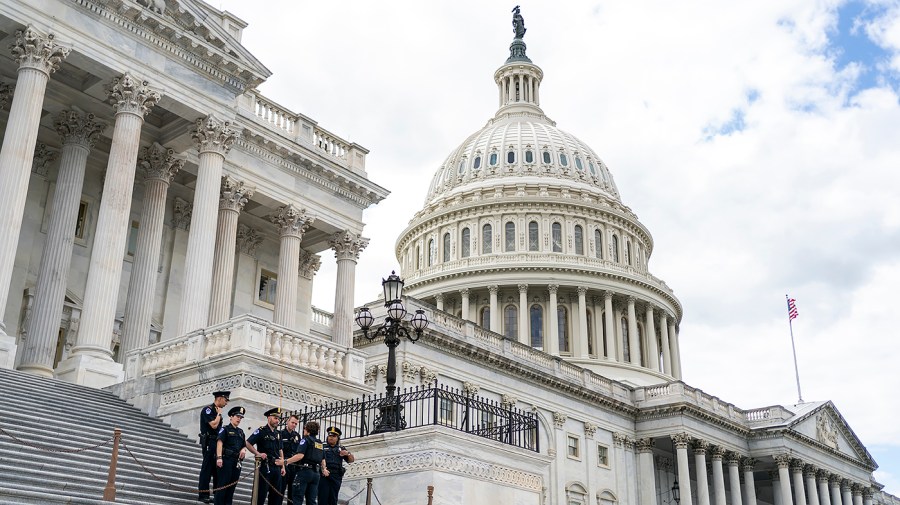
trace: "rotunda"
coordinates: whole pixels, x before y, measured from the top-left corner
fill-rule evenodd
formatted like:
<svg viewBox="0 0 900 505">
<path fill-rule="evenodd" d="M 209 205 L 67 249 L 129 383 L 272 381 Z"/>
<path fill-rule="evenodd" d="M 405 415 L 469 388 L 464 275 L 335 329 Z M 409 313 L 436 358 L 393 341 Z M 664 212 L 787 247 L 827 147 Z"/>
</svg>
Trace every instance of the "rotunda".
<svg viewBox="0 0 900 505">
<path fill-rule="evenodd" d="M 558 127 L 540 108 L 541 69 L 528 58 L 522 30 L 510 46 L 510 57 L 493 75 L 499 91 L 499 109 L 486 125 L 452 151 L 434 175 L 424 205 L 397 240 L 395 251 L 406 283 L 406 293 L 451 314 L 619 381 L 645 386 L 681 377 L 678 329 L 683 307 L 665 282 L 649 273 L 648 264 L 653 248 L 652 237 L 628 206 L 624 205 L 609 169 L 588 145 Z"/>
</svg>

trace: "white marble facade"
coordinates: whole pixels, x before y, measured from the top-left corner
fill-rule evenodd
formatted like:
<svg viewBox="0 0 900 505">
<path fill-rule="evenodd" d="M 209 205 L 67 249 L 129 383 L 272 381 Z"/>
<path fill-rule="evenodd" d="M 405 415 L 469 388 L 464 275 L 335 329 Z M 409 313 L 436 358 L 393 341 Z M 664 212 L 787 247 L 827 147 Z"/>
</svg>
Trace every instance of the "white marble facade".
<svg viewBox="0 0 900 505">
<path fill-rule="evenodd" d="M 0 366 L 113 390 L 139 407 L 193 436 L 197 409 L 215 389 L 229 389 L 255 419 L 272 404 L 294 410 L 383 390 L 386 347 L 352 332 L 355 263 L 367 246 L 361 212 L 389 194 L 366 176 L 366 148 L 341 139 L 302 114 L 289 111 L 255 90 L 271 73 L 239 43 L 245 22 L 198 0 L 16 0 L 0 3 L 0 47 L 13 47 L 0 61 L 0 195 L 7 207 L 0 224 L 0 259 Z M 678 326 L 684 309 L 665 282 L 649 273 L 652 236 L 620 198 L 610 170 L 586 144 L 560 129 L 542 111 L 539 93 L 543 70 L 521 57 L 498 68 L 499 109 L 483 130 L 453 151 L 436 173 L 424 207 L 397 240 L 396 253 L 409 289 L 408 306 L 425 310 L 431 323 L 424 339 L 398 347 L 400 387 L 440 383 L 534 413 L 540 421 L 537 451 L 516 448 L 439 426 L 351 440 L 357 458 L 345 480 L 344 498 L 358 492 L 370 477 L 383 503 L 423 503 L 427 485 L 435 486 L 435 503 L 561 505 L 597 504 L 672 505 L 671 484 L 680 482 L 681 503 L 703 505 L 900 505 L 871 477 L 876 463 L 830 401 L 745 410 L 682 383 Z M 311 292 L 315 282 L 336 283 L 334 315 L 311 306 Z M 337 277 L 328 280 L 316 275 L 323 254 L 335 254 Z"/>
</svg>

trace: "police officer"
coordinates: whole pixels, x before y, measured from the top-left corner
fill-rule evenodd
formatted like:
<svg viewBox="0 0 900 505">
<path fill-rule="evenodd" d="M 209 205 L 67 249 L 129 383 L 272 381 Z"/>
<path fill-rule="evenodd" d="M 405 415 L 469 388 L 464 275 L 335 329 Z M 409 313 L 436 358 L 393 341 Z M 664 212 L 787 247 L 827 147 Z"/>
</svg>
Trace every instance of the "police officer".
<svg viewBox="0 0 900 505">
<path fill-rule="evenodd" d="M 318 505 L 338 505 L 338 496 L 345 470 L 343 462 L 352 463 L 356 459 L 346 448 L 340 445 L 341 430 L 336 427 L 329 427 L 326 431 L 326 442 L 324 446 L 324 460 L 326 469 L 319 484 Z"/>
<path fill-rule="evenodd" d="M 278 465 L 278 461 L 283 459 L 281 439 L 277 427 L 280 421 L 281 410 L 276 407 L 265 412 L 267 423 L 254 431 L 246 441 L 246 446 L 253 454 L 261 459 L 259 469 L 259 478 L 257 484 L 257 498 L 256 505 L 265 505 L 267 496 L 269 505 L 281 505 L 283 497 L 279 494 L 281 487 L 281 480 L 284 473 L 283 466 Z"/>
<path fill-rule="evenodd" d="M 212 503 L 209 486 L 211 476 L 213 481 L 213 488 L 217 487 L 216 456 L 216 443 L 217 435 L 222 423 L 221 409 L 229 402 L 230 391 L 218 391 L 213 393 L 214 402 L 200 410 L 200 431 L 199 435 L 203 458 L 201 468 L 198 487 L 199 493 L 198 500 L 207 503 Z"/>
<path fill-rule="evenodd" d="M 304 424 L 303 436 L 297 444 L 294 456 L 284 461 L 288 464 L 297 463 L 297 468 L 293 486 L 293 505 L 303 505 L 305 500 L 306 505 L 317 505 L 318 487 L 321 473 L 325 471 L 323 443 L 316 438 L 319 432 L 319 424 L 313 420 Z"/>
<path fill-rule="evenodd" d="M 230 422 L 221 428 L 219 430 L 216 446 L 216 464 L 218 471 L 218 482 L 220 486 L 229 486 L 215 493 L 215 505 L 232 505 L 236 485 L 231 485 L 240 479 L 241 463 L 244 458 L 246 447 L 246 442 L 243 430 L 238 427 L 245 414 L 245 409 L 241 407 L 234 407 L 229 412 Z"/>
<path fill-rule="evenodd" d="M 281 484 L 280 493 L 288 499 L 292 504 L 293 496 L 293 483 L 295 474 L 297 468 L 295 464 L 284 464 L 284 460 L 291 458 L 294 454 L 300 439 L 300 435 L 296 430 L 299 420 L 297 414 L 291 414 L 287 420 L 285 429 L 280 430 L 279 434 L 282 444 L 282 451 L 284 459 L 276 463 L 284 468 L 285 472 Z"/>
</svg>

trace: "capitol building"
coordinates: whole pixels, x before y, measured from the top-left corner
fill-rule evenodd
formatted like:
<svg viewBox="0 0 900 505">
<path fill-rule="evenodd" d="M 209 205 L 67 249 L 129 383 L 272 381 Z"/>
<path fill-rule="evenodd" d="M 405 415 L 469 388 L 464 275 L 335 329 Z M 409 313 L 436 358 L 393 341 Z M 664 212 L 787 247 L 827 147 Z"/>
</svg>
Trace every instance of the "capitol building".
<svg viewBox="0 0 900 505">
<path fill-rule="evenodd" d="M 311 413 L 381 393 L 390 380 L 389 353 L 396 351 L 397 391 L 451 391 L 463 401 L 435 401 L 433 415 L 406 408 L 407 429 L 379 433 L 340 418 L 357 459 L 344 478 L 343 500 L 363 492 L 370 478 L 382 504 L 424 504 L 418 490 L 434 485 L 434 504 L 611 505 L 899 505 L 873 476 L 878 464 L 831 401 L 748 407 L 715 397 L 682 381 L 681 322 L 685 309 L 668 283 L 652 274 L 653 237 L 620 195 L 611 167 L 586 142 L 556 125 L 540 95 L 544 71 L 527 55 L 524 24 L 517 10 L 510 47 L 495 47 L 497 110 L 485 110 L 486 125 L 458 143 L 435 170 L 422 207 L 395 240 L 406 311 L 425 315 L 429 323 L 416 343 L 404 338 L 391 350 L 359 329 L 353 318 L 368 310 L 379 319 L 387 314 L 383 298 L 355 308 L 356 261 L 368 252 L 362 211 L 391 196 L 366 167 L 367 148 L 338 136 L 340 125 L 323 125 L 256 90 L 272 73 L 240 43 L 246 22 L 199 0 L 15 0 L 0 4 L 3 55 L 0 59 L 0 198 L 7 204 L 0 223 L 0 368 L 106 390 L 191 437 L 196 436 L 197 413 L 213 391 L 227 389 L 255 422 L 272 405 Z M 503 412 L 530 422 L 522 439 L 496 435 Z M 311 305 L 315 283 L 334 285 L 334 311 L 324 311 Z M 331 279 L 318 275 L 323 255 L 334 256 L 337 270 Z"/>
</svg>

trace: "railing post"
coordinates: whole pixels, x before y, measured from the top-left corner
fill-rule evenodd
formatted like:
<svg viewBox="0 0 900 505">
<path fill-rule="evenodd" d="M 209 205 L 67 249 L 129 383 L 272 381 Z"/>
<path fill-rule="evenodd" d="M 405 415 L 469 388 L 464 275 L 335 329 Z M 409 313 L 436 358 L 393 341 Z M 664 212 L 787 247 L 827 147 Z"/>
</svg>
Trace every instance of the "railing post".
<svg viewBox="0 0 900 505">
<path fill-rule="evenodd" d="M 428 485 L 427 488 L 428 505 L 432 505 L 433 501 L 433 497 L 434 487 L 433 485 Z"/>
<path fill-rule="evenodd" d="M 258 493 L 259 471 L 261 458 L 255 456 L 254 461 L 254 475 L 253 482 L 251 499 L 250 503 L 254 504 L 258 503 Z"/>
<path fill-rule="evenodd" d="M 435 386 L 432 391 L 434 392 L 432 396 L 433 400 L 433 411 L 432 424 L 436 425 L 440 423 L 438 417 L 439 413 L 440 391 L 436 383 Z"/>
<path fill-rule="evenodd" d="M 118 453 L 118 449 L 121 436 L 121 429 L 115 427 L 114 431 L 113 444 L 109 469 L 107 484 L 104 490 L 103 501 L 109 501 L 114 502 L 116 497 L 115 480 L 116 476 Z"/>
<path fill-rule="evenodd" d="M 371 478 L 367 478 L 367 488 L 366 505 L 372 505 L 372 501 L 373 487 L 372 489 L 373 478 L 369 477 Z"/>
</svg>

